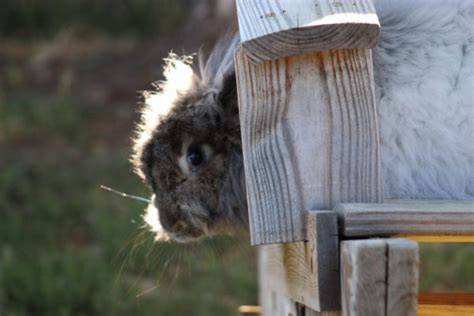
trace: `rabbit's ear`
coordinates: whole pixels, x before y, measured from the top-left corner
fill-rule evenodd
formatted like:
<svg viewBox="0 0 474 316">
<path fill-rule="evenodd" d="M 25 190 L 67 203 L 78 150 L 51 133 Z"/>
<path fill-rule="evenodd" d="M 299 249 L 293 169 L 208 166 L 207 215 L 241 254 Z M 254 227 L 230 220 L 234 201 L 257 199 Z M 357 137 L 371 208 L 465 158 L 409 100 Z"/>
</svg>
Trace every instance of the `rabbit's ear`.
<svg viewBox="0 0 474 316">
<path fill-rule="evenodd" d="M 234 71 L 230 71 L 225 75 L 223 80 L 221 89 L 218 96 L 219 103 L 226 118 L 227 119 L 235 119 L 238 114 L 237 92 L 236 83 L 236 77 Z"/>
</svg>

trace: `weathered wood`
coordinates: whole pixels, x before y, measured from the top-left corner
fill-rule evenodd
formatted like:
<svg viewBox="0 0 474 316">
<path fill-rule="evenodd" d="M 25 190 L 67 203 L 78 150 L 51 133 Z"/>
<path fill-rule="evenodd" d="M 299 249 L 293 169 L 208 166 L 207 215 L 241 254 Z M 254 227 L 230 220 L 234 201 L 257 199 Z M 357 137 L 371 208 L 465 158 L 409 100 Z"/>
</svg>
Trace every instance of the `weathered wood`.
<svg viewBox="0 0 474 316">
<path fill-rule="evenodd" d="M 369 50 L 345 50 L 307 54 L 253 65 L 240 49 L 236 55 L 240 114 L 251 231 L 251 242 L 255 245 L 305 240 L 305 214 L 308 209 L 332 209 L 334 202 L 381 202 L 383 197 L 378 145 L 378 136 L 374 96 L 372 60 Z"/>
<path fill-rule="evenodd" d="M 260 300 L 262 303 L 262 316 L 340 316 L 340 311 L 318 312 L 310 309 L 310 308 L 301 306 L 296 302 L 284 295 L 279 294 L 276 292 L 268 290 L 269 291 L 260 291 Z"/>
<path fill-rule="evenodd" d="M 339 310 L 340 304 L 338 241 L 336 213 L 327 211 L 309 212 L 308 219 L 308 241 L 283 244 L 279 245 L 268 245 L 260 247 L 260 284 L 266 289 L 271 289 L 280 295 L 284 295 L 316 311 Z"/>
<path fill-rule="evenodd" d="M 418 310 L 417 315 L 420 316 L 470 316 L 474 315 L 474 306 L 470 305 L 439 305 L 418 305 Z"/>
<path fill-rule="evenodd" d="M 396 237 L 404 238 L 412 240 L 421 243 L 474 243 L 474 235 L 448 235 L 444 234 L 434 235 L 424 234 L 426 235 L 408 234 L 397 234 Z"/>
<path fill-rule="evenodd" d="M 382 240 L 356 240 L 341 242 L 341 268 L 342 308 L 342 315 L 347 316 L 385 316 L 386 285 L 387 266 L 386 247 L 386 241 Z"/>
<path fill-rule="evenodd" d="M 240 316 L 258 316 L 262 314 L 262 308 L 259 306 L 240 306 L 239 309 Z"/>
<path fill-rule="evenodd" d="M 360 203 L 340 204 L 335 207 L 339 217 L 342 236 L 349 237 L 364 236 L 362 237 L 404 235 L 420 235 L 427 234 L 432 236 L 437 235 L 442 238 L 440 235 L 474 235 L 474 201 L 438 201 L 434 202 L 414 201 L 410 202 L 406 201 L 397 202 L 392 200 L 390 203 L 376 204 L 364 204 Z"/>
<path fill-rule="evenodd" d="M 309 209 L 330 209 L 338 202 L 380 202 L 383 198 L 381 171 L 379 160 L 378 138 L 371 53 L 367 48 L 375 44 L 379 29 L 378 20 L 371 1 L 321 0 L 316 2 L 303 0 L 253 1 L 237 0 L 242 46 L 236 53 L 236 71 L 238 84 L 239 106 L 250 217 L 251 241 L 254 245 L 285 243 L 291 244 L 262 247 L 260 269 L 262 296 L 282 295 L 285 306 L 276 309 L 272 299 L 263 299 L 265 311 L 272 310 L 272 315 L 286 315 L 290 298 L 318 310 L 332 305 L 323 305 L 327 289 L 321 283 L 338 284 L 337 274 L 320 273 L 326 269 L 337 269 L 338 263 L 326 265 L 315 258 L 326 258 L 320 254 L 316 257 L 311 247 L 320 247 L 320 240 L 306 243 L 306 214 Z"/>
<path fill-rule="evenodd" d="M 388 248 L 387 255 L 388 268 L 387 275 L 387 288 L 386 311 L 387 316 L 416 316 L 418 285 L 418 268 L 419 262 L 418 245 L 416 242 L 404 239 L 392 239 L 386 242 Z"/>
<path fill-rule="evenodd" d="M 371 239 L 367 240 L 353 240 L 341 242 L 341 262 L 342 312 L 343 316 L 405 316 L 416 315 L 418 278 L 418 246 L 416 242 L 403 239 Z"/>
<path fill-rule="evenodd" d="M 433 293 L 427 293 L 423 292 L 418 294 L 418 300 L 419 304 L 430 305 L 472 305 L 474 308 L 474 293 L 452 292 L 443 293 L 439 292 Z"/>
<path fill-rule="evenodd" d="M 299 55 L 307 52 L 322 51 L 345 48 L 369 48 L 375 46 L 378 37 L 380 26 L 373 4 L 371 0 L 340 0 L 336 1 L 330 0 L 280 0 L 276 1 L 262 0 L 237 0 L 238 17 L 240 34 L 245 52 L 253 62 L 258 62 L 272 60 L 293 55 Z"/>
</svg>

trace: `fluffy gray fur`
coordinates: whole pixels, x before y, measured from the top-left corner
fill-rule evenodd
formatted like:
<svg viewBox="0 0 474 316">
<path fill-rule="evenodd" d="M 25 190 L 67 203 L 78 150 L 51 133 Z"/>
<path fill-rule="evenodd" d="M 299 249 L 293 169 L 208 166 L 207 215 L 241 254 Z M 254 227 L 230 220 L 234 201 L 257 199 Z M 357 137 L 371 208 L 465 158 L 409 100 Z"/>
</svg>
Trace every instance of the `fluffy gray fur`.
<svg viewBox="0 0 474 316">
<path fill-rule="evenodd" d="M 474 199 L 473 169 L 474 161 L 473 135 L 474 39 L 472 27 L 474 20 L 474 2 L 469 0 L 444 1 L 440 0 L 377 0 L 376 7 L 382 26 L 379 44 L 374 50 L 374 64 L 385 194 L 387 198 Z M 227 229 L 236 223 L 246 223 L 247 211 L 233 56 L 238 40 L 236 36 L 222 40 L 215 48 L 206 63 L 201 62 L 199 75 L 191 70 L 188 58 L 180 59 L 173 55 L 167 62 L 165 73 L 166 80 L 158 85 L 158 90 L 147 94 L 141 122 L 138 126 L 132 161 L 137 171 L 153 191 L 153 202 L 148 209 L 146 219 L 159 238 L 187 241 Z M 197 145 L 205 159 L 198 167 L 190 165 L 190 149 Z M 179 77 L 182 72 L 186 78 L 184 87 Z"/>
</svg>

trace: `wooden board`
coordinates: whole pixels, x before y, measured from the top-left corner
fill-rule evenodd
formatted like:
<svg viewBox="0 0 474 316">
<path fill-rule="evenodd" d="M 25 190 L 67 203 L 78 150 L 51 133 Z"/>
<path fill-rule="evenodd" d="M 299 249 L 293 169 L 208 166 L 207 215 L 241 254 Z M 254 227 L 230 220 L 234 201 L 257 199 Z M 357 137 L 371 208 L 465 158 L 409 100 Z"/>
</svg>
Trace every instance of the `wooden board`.
<svg viewBox="0 0 474 316">
<path fill-rule="evenodd" d="M 250 219 L 251 241 L 253 245 L 301 241 L 306 237 L 305 228 L 306 211 L 312 209 L 332 209 L 336 202 L 381 202 L 383 198 L 381 171 L 379 159 L 378 134 L 374 96 L 373 71 L 371 53 L 367 50 L 344 50 L 307 54 L 253 65 L 240 49 L 235 56 L 238 82 L 239 106 Z"/>
<path fill-rule="evenodd" d="M 316 1 L 310 0 L 237 0 L 237 8 L 240 34 L 245 52 L 253 62 L 258 62 L 272 60 L 293 55 L 299 55 L 307 52 L 322 51 L 345 48 L 370 48 L 375 46 L 378 38 L 380 26 L 373 4 L 371 0 L 320 0 Z"/>
<path fill-rule="evenodd" d="M 261 291 L 260 301 L 262 302 L 262 316 L 340 316 L 340 311 L 318 312 L 310 309 L 310 308 L 302 306 L 296 302 L 284 295 L 279 294 L 276 292 L 270 290 L 268 291 Z"/>
<path fill-rule="evenodd" d="M 258 316 L 262 314 L 262 310 L 261 306 L 240 306 L 238 311 L 239 311 L 240 316 Z"/>
<path fill-rule="evenodd" d="M 419 304 L 428 305 L 463 305 L 465 306 L 470 305 L 474 307 L 474 293 L 452 292 L 447 292 L 445 293 L 441 292 L 429 293 L 423 292 L 418 294 L 418 300 Z"/>
<path fill-rule="evenodd" d="M 467 235 L 474 236 L 474 201 L 437 201 L 433 202 L 425 201 L 390 201 L 390 203 L 376 204 L 366 204 L 358 203 L 340 204 L 335 207 L 338 213 L 342 235 L 346 237 L 353 237 L 360 236 L 362 237 L 404 235 L 438 235 L 441 239 L 443 235 Z"/>
<path fill-rule="evenodd" d="M 301 303 L 316 311 L 337 310 L 340 306 L 340 302 L 338 242 L 336 216 L 334 212 L 325 211 L 309 212 L 308 219 L 308 241 L 274 245 L 261 246 L 259 251 L 260 283 L 265 289 L 288 297 L 296 302 Z"/>
<path fill-rule="evenodd" d="M 382 240 L 354 240 L 354 241 L 341 241 L 341 277 L 342 299 L 342 315 L 347 316 L 356 316 L 385 315 L 385 306 L 386 288 L 385 284 L 387 272 L 386 243 Z"/>
<path fill-rule="evenodd" d="M 474 293 L 419 293 L 418 298 L 418 316 L 470 316 L 474 315 Z"/>
<path fill-rule="evenodd" d="M 347 316 L 385 316 L 386 280 L 387 273 L 386 242 L 383 240 L 355 240 L 341 242 L 341 267 L 342 307 L 342 315 Z"/>
<path fill-rule="evenodd" d="M 416 315 L 418 278 L 418 247 L 416 242 L 404 239 L 370 239 L 368 240 L 353 240 L 341 242 L 341 264 L 342 304 L 342 315 L 347 316 L 407 316 Z"/>
<path fill-rule="evenodd" d="M 418 246 L 416 242 L 405 239 L 393 239 L 387 242 L 387 286 L 386 311 L 386 316 L 416 316 L 418 284 L 418 269 L 419 261 Z"/>
<path fill-rule="evenodd" d="M 470 235 L 456 235 L 442 234 L 432 235 L 426 234 L 422 235 L 414 234 L 398 234 L 394 237 L 405 238 L 421 243 L 474 243 L 474 234 Z"/>
<path fill-rule="evenodd" d="M 461 305 L 425 305 L 421 304 L 423 305 L 418 305 L 418 310 L 417 315 L 420 316 L 470 316 L 474 315 L 474 306 L 470 305 L 463 306 Z"/>
</svg>

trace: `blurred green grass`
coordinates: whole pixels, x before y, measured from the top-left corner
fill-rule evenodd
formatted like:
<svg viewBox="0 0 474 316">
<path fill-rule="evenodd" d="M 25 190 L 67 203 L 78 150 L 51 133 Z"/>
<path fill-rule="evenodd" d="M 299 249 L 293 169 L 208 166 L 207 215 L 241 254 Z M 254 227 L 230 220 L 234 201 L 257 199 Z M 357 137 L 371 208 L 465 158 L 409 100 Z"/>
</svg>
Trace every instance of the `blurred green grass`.
<svg viewBox="0 0 474 316">
<path fill-rule="evenodd" d="M 177 27 L 185 17 L 186 7 L 190 2 L 185 0 L 65 0 L 61 1 L 53 0 L 2 0 L 0 15 L 0 37 L 35 40 L 47 38 L 53 36 L 58 30 L 66 28 L 73 28 L 84 33 L 97 32 L 110 35 L 128 35 L 136 37 L 156 37 Z"/>
<path fill-rule="evenodd" d="M 420 291 L 445 292 L 465 292 L 474 293 L 474 244 L 470 243 L 435 243 L 431 244 L 420 244 Z"/>
<path fill-rule="evenodd" d="M 160 65 L 149 58 L 146 49 L 152 48 L 149 43 L 164 34 L 171 38 L 180 31 L 179 26 L 189 14 L 191 1 L 185 0 L 63 0 L 4 0 L 0 12 L 0 176 L 0 315 L 237 315 L 237 306 L 244 304 L 257 304 L 257 293 L 255 257 L 245 233 L 214 238 L 192 245 L 181 245 L 170 243 L 154 243 L 153 236 L 143 227 L 142 212 L 146 205 L 99 190 L 99 185 L 103 184 L 130 193 L 145 196 L 149 194 L 129 165 L 131 126 L 137 101 L 127 97 L 148 86 L 136 86 L 141 77 L 148 78 L 148 69 L 140 63 L 142 59 L 159 69 Z M 94 49 L 97 38 L 120 47 L 130 42 L 123 38 L 133 38 L 132 43 L 144 41 L 119 54 L 114 54 L 113 49 Z M 103 99 L 91 98 L 88 91 L 92 88 L 107 96 Z M 54 50 L 58 35 L 67 36 L 60 49 Z M 120 77 L 131 84 L 117 87 L 116 77 Z M 77 47 L 78 53 L 67 55 Z M 185 46 L 178 38 L 179 48 Z"/>
<path fill-rule="evenodd" d="M 62 95 L 45 98 L 23 95 L 0 100 L 0 130 L 4 142 L 10 145 L 1 157 L 0 178 L 0 315 L 236 315 L 238 306 L 245 303 L 256 303 L 256 280 L 253 254 L 245 237 L 221 237 L 208 240 L 198 245 L 154 244 L 152 235 L 144 230 L 141 214 L 145 205 L 98 190 L 99 185 L 104 184 L 143 196 L 147 194 L 137 177 L 131 173 L 128 161 L 128 141 L 117 148 L 98 149 L 93 146 L 95 135 L 88 132 L 87 125 L 91 119 L 70 96 Z M 22 142 L 35 143 L 36 152 L 16 152 Z"/>
</svg>

